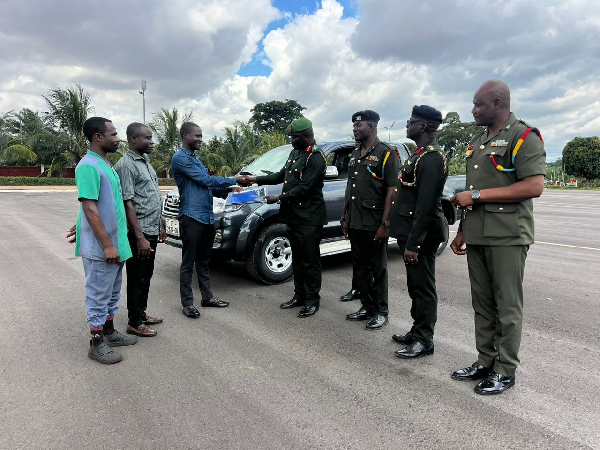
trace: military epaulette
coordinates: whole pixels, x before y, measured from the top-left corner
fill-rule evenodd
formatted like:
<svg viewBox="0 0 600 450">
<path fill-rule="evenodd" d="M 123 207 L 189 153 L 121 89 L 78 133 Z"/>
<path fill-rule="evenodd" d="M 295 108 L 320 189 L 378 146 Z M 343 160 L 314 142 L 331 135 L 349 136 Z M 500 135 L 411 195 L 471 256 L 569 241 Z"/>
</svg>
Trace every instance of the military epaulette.
<svg viewBox="0 0 600 450">
<path fill-rule="evenodd" d="M 312 153 L 322 152 L 322 149 L 317 145 L 313 145 L 312 148 Z"/>
</svg>

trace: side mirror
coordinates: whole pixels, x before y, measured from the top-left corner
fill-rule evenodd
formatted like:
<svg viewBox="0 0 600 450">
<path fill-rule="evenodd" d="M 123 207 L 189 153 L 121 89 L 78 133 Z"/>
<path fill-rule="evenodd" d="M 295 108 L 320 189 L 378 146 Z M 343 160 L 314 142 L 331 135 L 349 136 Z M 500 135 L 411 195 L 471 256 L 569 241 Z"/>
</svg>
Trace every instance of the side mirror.
<svg viewBox="0 0 600 450">
<path fill-rule="evenodd" d="M 339 174 L 336 166 L 327 166 L 326 169 L 325 175 L 325 179 L 332 179 L 337 178 Z"/>
</svg>

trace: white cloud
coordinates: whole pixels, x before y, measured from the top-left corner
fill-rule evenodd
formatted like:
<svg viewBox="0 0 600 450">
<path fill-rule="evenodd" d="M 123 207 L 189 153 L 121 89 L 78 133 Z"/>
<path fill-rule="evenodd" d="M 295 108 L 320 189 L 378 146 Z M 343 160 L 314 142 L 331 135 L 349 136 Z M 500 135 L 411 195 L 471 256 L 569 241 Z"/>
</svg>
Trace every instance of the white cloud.
<svg viewBox="0 0 600 450">
<path fill-rule="evenodd" d="M 395 121 L 391 139 L 404 140 L 403 124 L 414 104 L 430 104 L 445 113 L 455 111 L 469 121 L 473 93 L 485 79 L 500 77 L 511 85 L 514 113 L 542 130 L 550 159 L 559 156 L 566 142 L 576 135 L 600 135 L 600 75 L 596 67 L 600 66 L 600 16 L 593 0 L 510 0 L 490 2 L 486 0 L 426 0 L 419 2 L 388 0 L 358 0 L 359 18 L 344 17 L 342 6 L 334 0 L 324 0 L 315 11 L 313 0 L 302 14 L 295 15 L 275 9 L 268 0 L 190 0 L 87 3 L 82 2 L 6 1 L 0 19 L 0 111 L 29 107 L 43 111 L 45 107 L 41 94 L 53 86 L 79 82 L 92 94 L 97 114 L 113 118 L 121 131 L 130 121 L 141 120 L 141 96 L 137 93 L 141 78 L 148 81 L 146 116 L 162 107 L 176 106 L 184 112 L 191 111 L 208 136 L 219 133 L 236 120 L 247 120 L 254 103 L 290 98 L 305 106 L 320 139 L 346 139 L 351 133 L 350 117 L 356 110 L 373 109 L 382 114 L 381 131 Z M 253 58 L 263 61 L 273 70 L 269 76 L 243 77 L 234 74 Z M 285 25 L 264 35 L 263 52 L 255 53 L 268 23 L 285 17 Z"/>
</svg>

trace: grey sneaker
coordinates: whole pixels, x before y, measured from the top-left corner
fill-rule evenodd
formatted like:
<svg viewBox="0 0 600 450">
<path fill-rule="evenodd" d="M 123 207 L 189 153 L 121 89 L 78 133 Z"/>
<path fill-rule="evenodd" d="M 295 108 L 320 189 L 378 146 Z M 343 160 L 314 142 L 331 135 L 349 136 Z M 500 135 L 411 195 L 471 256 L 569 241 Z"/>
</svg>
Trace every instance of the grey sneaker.
<svg viewBox="0 0 600 450">
<path fill-rule="evenodd" d="M 104 341 L 111 347 L 132 345 L 138 342 L 138 338 L 135 336 L 128 336 L 121 333 L 116 330 L 109 336 L 104 336 Z"/>
<path fill-rule="evenodd" d="M 88 355 L 90 359 L 94 359 L 102 364 L 113 364 L 121 361 L 123 356 L 114 351 L 106 342 L 102 342 L 101 344 L 95 347 L 89 349 Z"/>
</svg>

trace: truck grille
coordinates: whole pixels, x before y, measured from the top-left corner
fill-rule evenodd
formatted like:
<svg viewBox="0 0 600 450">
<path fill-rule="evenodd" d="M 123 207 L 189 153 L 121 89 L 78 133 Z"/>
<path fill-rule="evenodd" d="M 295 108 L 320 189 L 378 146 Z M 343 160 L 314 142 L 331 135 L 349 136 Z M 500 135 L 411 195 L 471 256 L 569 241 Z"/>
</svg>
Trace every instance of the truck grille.
<svg viewBox="0 0 600 450">
<path fill-rule="evenodd" d="M 167 194 L 164 201 L 163 208 L 163 215 L 176 218 L 178 216 L 179 208 L 179 196 L 176 194 Z"/>
</svg>

